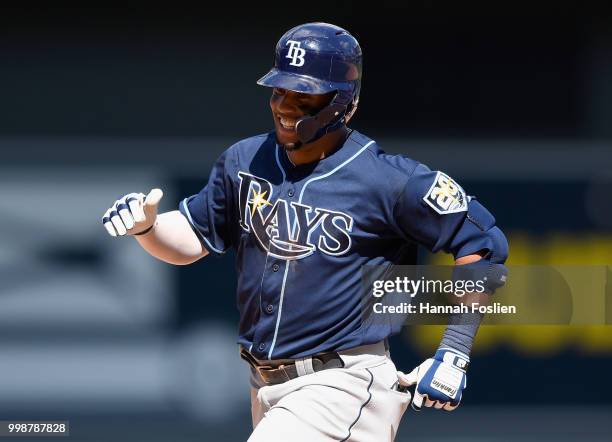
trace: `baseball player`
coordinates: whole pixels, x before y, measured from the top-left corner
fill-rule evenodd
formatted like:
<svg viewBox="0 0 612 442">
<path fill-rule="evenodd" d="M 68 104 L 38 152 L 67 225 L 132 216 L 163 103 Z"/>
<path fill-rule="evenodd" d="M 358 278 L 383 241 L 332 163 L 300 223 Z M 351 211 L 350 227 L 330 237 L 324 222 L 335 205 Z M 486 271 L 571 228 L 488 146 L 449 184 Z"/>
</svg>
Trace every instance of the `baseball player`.
<svg viewBox="0 0 612 442">
<path fill-rule="evenodd" d="M 388 336 L 399 331 L 393 327 L 365 327 L 361 310 L 361 268 L 365 265 L 389 266 L 407 262 L 416 244 L 453 254 L 457 264 L 479 270 L 493 285 L 500 277 L 507 254 L 507 241 L 490 213 L 446 174 L 434 171 L 407 157 L 385 153 L 374 140 L 346 126 L 358 107 L 362 68 L 362 53 L 358 42 L 348 31 L 327 23 L 308 23 L 287 31 L 276 46 L 274 67 L 257 82 L 272 89 L 270 104 L 275 130 L 237 142 L 222 153 L 214 165 L 204 189 L 180 202 L 178 210 L 157 214 L 162 191 L 154 188 L 147 194 L 131 193 L 118 200 L 103 216 L 103 224 L 111 236 L 131 235 L 148 253 L 171 264 L 186 265 L 209 255 L 234 251 L 238 273 L 237 304 L 240 314 L 238 341 L 242 358 L 250 365 L 253 432 L 248 441 L 393 441 L 403 414 L 412 399 L 413 408 L 429 407 L 451 410 L 458 406 L 465 388 L 470 350 L 478 325 L 449 325 L 435 354 L 406 375 L 395 368 L 386 343 Z M 406 389 L 414 385 L 413 396 Z"/>
</svg>

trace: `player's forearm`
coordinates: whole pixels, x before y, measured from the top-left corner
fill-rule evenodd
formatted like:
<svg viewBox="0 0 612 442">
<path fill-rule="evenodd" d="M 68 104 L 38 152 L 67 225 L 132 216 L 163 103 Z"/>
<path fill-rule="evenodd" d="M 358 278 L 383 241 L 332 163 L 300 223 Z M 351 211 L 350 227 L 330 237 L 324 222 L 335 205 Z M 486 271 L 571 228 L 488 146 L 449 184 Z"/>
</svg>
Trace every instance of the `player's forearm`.
<svg viewBox="0 0 612 442">
<path fill-rule="evenodd" d="M 199 239 L 196 234 L 192 229 L 187 220 L 179 211 L 172 211 L 158 215 L 157 219 L 152 229 L 144 235 L 133 236 L 145 250 L 154 257 L 166 262 L 177 265 L 186 265 L 194 262 L 208 254 L 207 250 L 203 247 Z"/>
<path fill-rule="evenodd" d="M 458 313 L 453 315 L 449 319 L 449 324 L 446 328 L 440 343 L 439 348 L 451 348 L 460 351 L 468 356 L 471 352 L 472 347 L 481 322 L 484 315 L 477 313 Z"/>
<path fill-rule="evenodd" d="M 457 313 L 450 315 L 448 325 L 445 331 L 440 344 L 440 348 L 452 348 L 469 355 L 480 324 L 484 316 L 479 313 Z M 484 252 L 482 251 L 477 253 L 457 258 L 454 265 L 465 265 L 477 262 L 484 256 Z M 462 304 L 469 305 L 474 302 L 482 302 L 486 299 L 487 295 L 481 295 L 477 293 L 473 293 L 462 296 L 460 303 Z"/>
</svg>

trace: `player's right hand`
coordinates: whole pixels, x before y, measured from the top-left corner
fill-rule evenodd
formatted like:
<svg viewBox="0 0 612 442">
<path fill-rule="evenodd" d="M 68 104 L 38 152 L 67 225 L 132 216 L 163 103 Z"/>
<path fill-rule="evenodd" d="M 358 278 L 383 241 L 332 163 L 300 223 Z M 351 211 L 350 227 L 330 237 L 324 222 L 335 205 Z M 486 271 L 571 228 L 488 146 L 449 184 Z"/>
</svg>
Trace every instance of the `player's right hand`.
<svg viewBox="0 0 612 442">
<path fill-rule="evenodd" d="M 403 387 L 408 387 L 416 385 L 411 405 L 414 410 L 419 411 L 424 406 L 451 411 L 457 408 L 461 400 L 463 392 L 467 386 L 466 370 L 469 364 L 469 357 L 461 352 L 450 348 L 439 348 L 434 357 L 426 360 L 408 374 L 398 372 L 399 384 Z"/>
<path fill-rule="evenodd" d="M 130 193 L 117 200 L 105 213 L 102 219 L 103 224 L 109 234 L 114 237 L 119 236 L 139 234 L 148 230 L 153 226 L 157 217 L 158 205 L 163 195 L 162 189 L 154 188 L 146 196 L 142 193 Z"/>
</svg>

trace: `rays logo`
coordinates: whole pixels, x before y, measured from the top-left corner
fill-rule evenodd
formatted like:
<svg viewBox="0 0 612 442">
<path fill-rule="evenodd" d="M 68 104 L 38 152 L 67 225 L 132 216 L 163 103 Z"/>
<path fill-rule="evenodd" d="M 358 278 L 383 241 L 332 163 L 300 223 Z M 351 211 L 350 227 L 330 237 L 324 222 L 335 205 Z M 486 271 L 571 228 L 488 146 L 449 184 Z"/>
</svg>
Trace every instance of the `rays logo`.
<svg viewBox="0 0 612 442">
<path fill-rule="evenodd" d="M 240 217 L 240 224 L 243 230 L 252 232 L 260 246 L 272 256 L 287 260 L 294 260 L 306 257 L 318 250 L 328 255 L 339 256 L 347 252 L 351 245 L 350 233 L 353 226 L 353 218 L 344 213 L 327 209 L 313 207 L 293 201 L 288 204 L 286 200 L 279 198 L 272 204 L 271 200 L 273 189 L 271 183 L 266 180 L 241 171 L 238 174 L 240 181 L 239 197 Z"/>
<path fill-rule="evenodd" d="M 288 52 L 285 58 L 288 58 L 292 60 L 289 64 L 293 66 L 300 67 L 304 65 L 305 61 L 304 57 L 305 53 L 305 49 L 300 47 L 301 43 L 297 41 L 292 40 L 288 40 L 286 44 L 289 48 Z"/>
</svg>

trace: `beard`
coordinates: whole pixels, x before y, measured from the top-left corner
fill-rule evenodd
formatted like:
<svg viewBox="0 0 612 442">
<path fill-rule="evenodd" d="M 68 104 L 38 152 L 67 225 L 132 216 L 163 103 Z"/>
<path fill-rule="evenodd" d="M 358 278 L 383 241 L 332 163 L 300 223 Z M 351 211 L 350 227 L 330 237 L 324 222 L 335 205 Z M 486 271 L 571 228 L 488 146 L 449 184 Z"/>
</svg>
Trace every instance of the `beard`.
<svg viewBox="0 0 612 442">
<path fill-rule="evenodd" d="M 291 142 L 286 142 L 284 143 L 279 140 L 278 132 L 276 135 L 276 141 L 278 145 L 283 147 L 286 151 L 296 151 L 301 149 L 304 145 L 300 140 L 298 140 Z"/>
<path fill-rule="evenodd" d="M 299 141 L 298 141 L 294 143 L 290 143 L 284 144 L 282 145 L 285 150 L 288 151 L 296 151 L 301 149 L 304 145 Z"/>
</svg>

